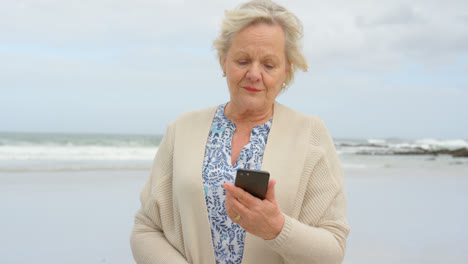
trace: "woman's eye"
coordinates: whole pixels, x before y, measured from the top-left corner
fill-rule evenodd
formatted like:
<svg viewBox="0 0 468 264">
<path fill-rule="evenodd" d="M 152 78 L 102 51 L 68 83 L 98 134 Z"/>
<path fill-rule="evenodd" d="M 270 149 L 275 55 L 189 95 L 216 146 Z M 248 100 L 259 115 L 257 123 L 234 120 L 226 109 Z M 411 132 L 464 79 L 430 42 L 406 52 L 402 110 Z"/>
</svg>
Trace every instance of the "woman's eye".
<svg viewBox="0 0 468 264">
<path fill-rule="evenodd" d="M 249 64 L 248 63 L 248 61 L 238 61 L 237 63 L 242 66 L 245 65 Z"/>
<path fill-rule="evenodd" d="M 269 64 L 265 64 L 265 68 L 266 68 L 270 70 L 274 68 L 274 66 Z"/>
</svg>

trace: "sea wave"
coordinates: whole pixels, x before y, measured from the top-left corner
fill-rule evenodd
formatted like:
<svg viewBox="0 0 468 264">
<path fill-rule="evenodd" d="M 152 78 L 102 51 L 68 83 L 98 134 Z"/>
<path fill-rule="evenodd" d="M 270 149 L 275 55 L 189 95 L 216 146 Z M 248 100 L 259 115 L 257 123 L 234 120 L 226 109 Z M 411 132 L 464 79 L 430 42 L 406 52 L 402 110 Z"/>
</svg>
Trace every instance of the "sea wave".
<svg viewBox="0 0 468 264">
<path fill-rule="evenodd" d="M 25 145 L 23 146 L 0 146 L 0 160 L 71 160 L 151 160 L 157 151 L 158 147 L 129 147 L 99 146 L 94 145 L 86 146 L 71 146 L 37 145 Z"/>
<path fill-rule="evenodd" d="M 118 135 L 96 134 L 68 134 L 46 133 L 0 133 L 0 160 L 54 160 L 58 161 L 71 160 L 151 160 L 154 156 L 161 140 L 163 136 L 157 135 Z"/>
<path fill-rule="evenodd" d="M 66 147 L 81 147 L 79 146 L 88 147 L 98 146 L 117 147 L 153 147 L 158 146 L 162 138 L 162 135 L 130 135 L 108 134 L 76 134 L 54 133 L 8 133 L 2 132 L 0 135 L 0 147 L 15 146 L 44 146 L 57 147 L 61 146 Z"/>
<path fill-rule="evenodd" d="M 353 139 L 354 140 L 339 139 L 335 140 L 336 146 L 338 153 L 343 154 L 370 155 L 437 155 L 444 154 L 451 155 L 454 157 L 468 157 L 468 141 L 459 139 L 457 140 L 440 140 L 427 138 L 427 139 L 408 140 L 396 139 L 369 139 L 365 140 Z"/>
</svg>

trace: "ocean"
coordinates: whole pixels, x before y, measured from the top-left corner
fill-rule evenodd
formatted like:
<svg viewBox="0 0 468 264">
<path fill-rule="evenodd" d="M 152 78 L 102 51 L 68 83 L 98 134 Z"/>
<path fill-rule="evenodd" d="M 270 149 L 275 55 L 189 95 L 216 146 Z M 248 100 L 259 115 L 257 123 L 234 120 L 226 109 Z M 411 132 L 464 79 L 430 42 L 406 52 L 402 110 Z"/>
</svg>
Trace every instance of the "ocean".
<svg viewBox="0 0 468 264">
<path fill-rule="evenodd" d="M 73 134 L 41 133 L 0 133 L 0 172 L 53 171 L 113 170 L 149 170 L 155 154 L 162 139 L 162 135 L 126 135 L 104 134 Z M 468 140 L 464 139 L 447 140 L 427 139 L 420 139 L 412 140 L 391 138 L 387 139 L 352 139 L 336 138 L 334 140 L 343 168 L 398 167 L 442 166 L 450 168 L 454 166 L 468 166 Z"/>
<path fill-rule="evenodd" d="M 150 166 L 162 137 L 161 135 L 127 135 L 103 134 L 25 133 L 0 133 L 0 172 L 52 171 L 72 171 L 95 170 L 148 170 Z"/>
</svg>

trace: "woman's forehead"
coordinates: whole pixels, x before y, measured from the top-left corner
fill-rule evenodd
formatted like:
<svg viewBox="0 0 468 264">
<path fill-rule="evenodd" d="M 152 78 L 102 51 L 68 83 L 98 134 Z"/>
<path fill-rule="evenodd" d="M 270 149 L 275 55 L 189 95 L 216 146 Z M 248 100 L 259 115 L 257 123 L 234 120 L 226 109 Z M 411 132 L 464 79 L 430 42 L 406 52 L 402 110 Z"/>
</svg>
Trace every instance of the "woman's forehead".
<svg viewBox="0 0 468 264">
<path fill-rule="evenodd" d="M 241 41 L 253 41 L 259 43 L 263 43 L 267 44 L 273 42 L 277 42 L 285 39 L 285 35 L 282 27 L 276 24 L 268 24 L 263 23 L 259 24 L 255 24 L 248 26 L 237 32 L 233 36 L 232 41 L 235 42 L 236 40 Z"/>
<path fill-rule="evenodd" d="M 261 25 L 252 25 L 234 34 L 231 45 L 229 49 L 229 53 L 241 56 L 244 55 L 257 55 L 277 57 L 284 53 L 285 45 L 284 33 L 281 27 L 276 25 L 259 24 Z"/>
</svg>

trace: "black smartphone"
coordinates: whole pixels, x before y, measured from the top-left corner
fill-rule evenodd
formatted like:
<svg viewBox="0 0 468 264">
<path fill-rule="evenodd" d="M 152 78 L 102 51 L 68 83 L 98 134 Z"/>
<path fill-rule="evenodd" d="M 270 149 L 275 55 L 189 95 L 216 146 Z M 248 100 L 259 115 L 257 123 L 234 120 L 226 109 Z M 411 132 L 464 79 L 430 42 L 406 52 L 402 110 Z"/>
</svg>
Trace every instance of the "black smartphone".
<svg viewBox="0 0 468 264">
<path fill-rule="evenodd" d="M 235 182 L 235 186 L 239 187 L 243 189 L 251 194 L 256 197 L 263 200 L 265 197 L 268 186 L 269 179 L 270 175 L 269 172 L 257 170 L 239 169 L 236 176 Z"/>
</svg>

